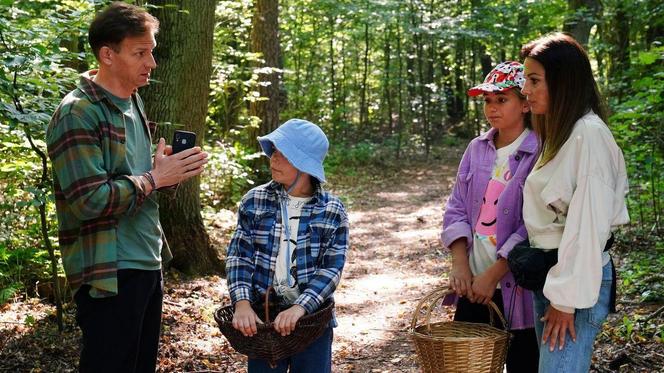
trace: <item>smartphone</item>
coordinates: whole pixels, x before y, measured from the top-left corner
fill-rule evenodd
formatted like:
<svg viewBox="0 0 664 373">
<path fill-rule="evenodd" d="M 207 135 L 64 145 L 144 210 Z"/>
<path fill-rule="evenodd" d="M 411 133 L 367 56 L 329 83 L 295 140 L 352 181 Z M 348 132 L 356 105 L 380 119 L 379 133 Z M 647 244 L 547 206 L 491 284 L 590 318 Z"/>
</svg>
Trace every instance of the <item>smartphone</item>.
<svg viewBox="0 0 664 373">
<path fill-rule="evenodd" d="M 174 132 L 172 144 L 173 154 L 177 153 L 195 146 L 196 138 L 196 134 L 192 132 L 186 131 L 177 130 Z"/>
</svg>

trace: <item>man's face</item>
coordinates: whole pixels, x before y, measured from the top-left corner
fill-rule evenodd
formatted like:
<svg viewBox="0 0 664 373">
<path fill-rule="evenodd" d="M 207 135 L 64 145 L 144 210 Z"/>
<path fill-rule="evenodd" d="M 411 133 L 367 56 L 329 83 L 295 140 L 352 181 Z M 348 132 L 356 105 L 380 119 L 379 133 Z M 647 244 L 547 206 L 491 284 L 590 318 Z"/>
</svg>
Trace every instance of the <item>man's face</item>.
<svg viewBox="0 0 664 373">
<path fill-rule="evenodd" d="M 151 72 L 157 65 L 153 56 L 152 52 L 156 46 L 156 41 L 153 32 L 149 31 L 142 36 L 128 37 L 123 40 L 118 46 L 116 51 L 111 48 L 112 62 L 110 68 L 113 75 L 123 87 L 131 91 L 148 84 Z"/>
</svg>

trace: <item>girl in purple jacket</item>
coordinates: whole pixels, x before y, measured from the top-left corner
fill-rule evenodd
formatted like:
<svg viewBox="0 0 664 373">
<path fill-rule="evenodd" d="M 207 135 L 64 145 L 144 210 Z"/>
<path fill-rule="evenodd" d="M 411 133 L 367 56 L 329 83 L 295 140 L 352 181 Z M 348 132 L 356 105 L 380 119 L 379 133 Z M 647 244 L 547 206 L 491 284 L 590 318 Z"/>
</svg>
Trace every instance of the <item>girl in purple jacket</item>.
<svg viewBox="0 0 664 373">
<path fill-rule="evenodd" d="M 470 142 L 462 158 L 453 191 L 446 205 L 441 240 L 444 245 L 452 251 L 453 262 L 450 276 L 450 287 L 459 295 L 454 320 L 489 323 L 489 310 L 485 305 L 492 301 L 502 309 L 513 337 L 507 356 L 507 372 L 536 372 L 538 363 L 538 344 L 534 329 L 532 293 L 515 285 L 514 279 L 508 268 L 506 258 L 514 245 L 526 239 L 527 235 L 522 217 L 523 185 L 538 156 L 538 141 L 530 127 L 529 104 L 520 92 L 525 82 L 522 63 L 508 61 L 497 65 L 487 76 L 482 84 L 468 90 L 470 96 L 484 95 L 484 113 L 492 128 Z"/>
</svg>

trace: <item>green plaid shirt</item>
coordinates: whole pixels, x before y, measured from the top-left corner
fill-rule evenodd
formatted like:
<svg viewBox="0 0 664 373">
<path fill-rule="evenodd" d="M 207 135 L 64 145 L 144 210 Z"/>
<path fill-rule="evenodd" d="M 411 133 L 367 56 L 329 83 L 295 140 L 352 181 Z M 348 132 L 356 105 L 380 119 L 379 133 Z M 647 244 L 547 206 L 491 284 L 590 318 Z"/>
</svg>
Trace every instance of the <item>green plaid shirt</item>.
<svg viewBox="0 0 664 373">
<path fill-rule="evenodd" d="M 138 211 L 145 198 L 139 185 L 139 176 L 127 175 L 121 167 L 126 156 L 125 135 L 125 120 L 120 109 L 114 105 L 107 93 L 91 80 L 96 71 L 92 70 L 82 74 L 77 88 L 65 97 L 55 112 L 47 129 L 46 137 L 49 156 L 52 162 L 54 178 L 54 187 L 59 230 L 58 235 L 64 268 L 71 288 L 75 293 L 84 283 L 91 286 L 90 295 L 97 298 L 117 295 L 117 240 L 116 230 L 119 215 Z M 131 98 L 138 108 L 150 141 L 156 126 L 146 118 L 143 103 L 138 94 L 134 93 Z M 165 261 L 170 260 L 170 251 L 164 239 L 162 255 Z"/>
</svg>

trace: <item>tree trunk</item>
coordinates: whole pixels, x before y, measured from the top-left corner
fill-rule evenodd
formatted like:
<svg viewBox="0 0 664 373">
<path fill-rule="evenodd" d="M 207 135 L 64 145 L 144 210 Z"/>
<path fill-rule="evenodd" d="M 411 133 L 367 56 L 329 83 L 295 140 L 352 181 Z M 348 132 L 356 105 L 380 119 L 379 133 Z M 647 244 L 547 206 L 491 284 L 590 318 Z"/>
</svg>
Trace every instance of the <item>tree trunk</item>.
<svg viewBox="0 0 664 373">
<path fill-rule="evenodd" d="M 334 39 L 336 20 L 336 16 L 330 16 L 329 19 L 330 32 L 329 49 L 330 75 L 329 79 L 330 79 L 331 113 L 330 117 L 332 122 L 333 130 L 333 134 L 335 138 L 338 138 L 338 126 L 339 118 L 336 97 L 337 99 L 336 84 L 335 56 L 334 43 Z"/>
<path fill-rule="evenodd" d="M 261 122 L 259 131 L 254 135 L 264 135 L 279 127 L 279 93 L 281 77 L 280 68 L 280 53 L 278 15 L 278 0 L 254 0 L 254 12 L 252 20 L 251 43 L 252 52 L 259 53 L 264 61 L 257 66 L 266 70 L 258 74 L 260 82 L 268 84 L 261 84 L 259 88 L 260 97 L 268 99 L 250 103 L 250 115 L 260 118 Z M 255 139 L 256 150 L 260 150 Z M 257 136 L 251 136 L 252 140 Z"/>
<path fill-rule="evenodd" d="M 393 132 L 393 122 L 392 118 L 393 114 L 392 99 L 392 95 L 390 87 L 391 81 L 390 71 L 391 53 L 391 47 L 390 43 L 392 38 L 391 27 L 388 23 L 385 34 L 384 45 L 384 57 L 385 61 L 384 70 L 384 92 L 386 128 L 385 135 L 390 136 Z"/>
<path fill-rule="evenodd" d="M 565 20 L 563 31 L 569 32 L 578 42 L 585 46 L 587 45 L 589 38 L 591 28 L 595 24 L 601 10 L 601 5 L 600 0 L 568 0 L 568 8 L 569 13 Z"/>
<path fill-rule="evenodd" d="M 403 87 L 403 60 L 401 42 L 402 35 L 401 34 L 401 6 L 398 7 L 398 16 L 396 22 L 396 33 L 397 47 L 396 56 L 398 63 L 398 117 L 396 125 L 397 129 L 397 146 L 395 159 L 400 159 L 401 153 L 403 126 L 404 121 L 403 116 L 403 99 L 402 95 Z"/>
<path fill-rule="evenodd" d="M 361 90 L 360 115 L 360 126 L 363 131 L 367 131 L 368 119 L 367 89 L 368 66 L 369 44 L 370 44 L 369 35 L 369 27 L 368 23 L 364 23 L 364 42 L 365 44 L 363 60 L 363 73 Z"/>
<path fill-rule="evenodd" d="M 616 5 L 615 13 L 611 22 L 611 26 L 612 32 L 608 33 L 608 38 L 611 45 L 609 62 L 608 81 L 621 82 L 630 63 L 629 58 L 629 45 L 630 23 L 630 17 L 625 8 L 626 5 L 620 1 Z M 611 96 L 618 98 L 618 102 L 622 102 L 622 97 L 626 87 L 621 84 L 608 85 L 612 88 Z"/>
<path fill-rule="evenodd" d="M 169 122 L 183 125 L 183 129 L 198 133 L 197 143 L 203 144 L 208 104 L 209 86 L 212 68 L 212 52 L 214 20 L 216 0 L 164 0 L 154 1 L 150 3 L 159 6 L 150 10 L 160 21 L 160 31 L 157 37 L 158 45 L 154 52 L 155 58 L 159 66 L 154 72 L 153 79 L 158 82 L 150 85 L 142 91 L 149 119 L 160 122 Z M 160 220 L 174 256 L 172 266 L 186 273 L 211 273 L 223 270 L 223 264 L 216 251 L 210 244 L 200 212 L 200 179 L 196 177 L 181 184 L 178 189 L 176 198 L 172 200 L 165 197 L 160 198 Z M 166 138 L 169 143 L 174 127 L 161 128 L 159 135 Z"/>
</svg>

